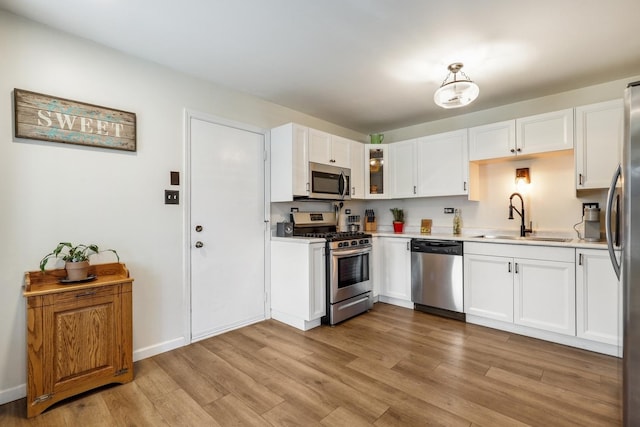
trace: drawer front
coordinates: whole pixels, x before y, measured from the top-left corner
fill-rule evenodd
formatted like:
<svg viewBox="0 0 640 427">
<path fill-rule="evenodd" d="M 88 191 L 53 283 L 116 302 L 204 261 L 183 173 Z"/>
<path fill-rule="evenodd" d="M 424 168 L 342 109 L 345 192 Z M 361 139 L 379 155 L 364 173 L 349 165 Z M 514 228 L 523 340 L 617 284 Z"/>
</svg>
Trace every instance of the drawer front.
<svg viewBox="0 0 640 427">
<path fill-rule="evenodd" d="M 72 291 L 57 293 L 52 295 L 53 299 L 53 304 L 57 306 L 61 305 L 76 304 L 84 305 L 82 301 L 91 301 L 91 303 L 100 303 L 101 301 L 113 299 L 113 296 L 118 294 L 120 285 L 115 285 L 113 286 L 93 287 L 89 287 Z"/>
</svg>

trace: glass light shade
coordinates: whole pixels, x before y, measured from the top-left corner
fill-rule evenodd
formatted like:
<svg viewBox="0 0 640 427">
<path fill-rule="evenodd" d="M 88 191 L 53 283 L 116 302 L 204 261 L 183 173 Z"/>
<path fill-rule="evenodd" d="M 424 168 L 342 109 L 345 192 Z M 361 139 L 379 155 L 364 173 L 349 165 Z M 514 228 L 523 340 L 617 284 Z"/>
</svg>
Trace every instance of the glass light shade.
<svg viewBox="0 0 640 427">
<path fill-rule="evenodd" d="M 467 105 L 474 101 L 479 96 L 479 89 L 478 85 L 471 81 L 465 80 L 457 80 L 445 84 L 436 90 L 434 97 L 434 102 L 440 107 L 449 109 L 462 107 Z"/>
</svg>

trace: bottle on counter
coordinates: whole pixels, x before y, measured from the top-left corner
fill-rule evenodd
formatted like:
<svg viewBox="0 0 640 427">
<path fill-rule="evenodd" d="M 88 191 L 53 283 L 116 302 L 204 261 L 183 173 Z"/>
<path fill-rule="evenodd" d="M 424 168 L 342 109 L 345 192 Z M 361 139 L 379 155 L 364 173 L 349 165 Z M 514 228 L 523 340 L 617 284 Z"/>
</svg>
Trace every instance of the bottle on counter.
<svg viewBox="0 0 640 427">
<path fill-rule="evenodd" d="M 453 222 L 453 234 L 457 235 L 461 233 L 462 221 L 460 211 L 459 209 L 455 209 L 454 213 Z"/>
</svg>

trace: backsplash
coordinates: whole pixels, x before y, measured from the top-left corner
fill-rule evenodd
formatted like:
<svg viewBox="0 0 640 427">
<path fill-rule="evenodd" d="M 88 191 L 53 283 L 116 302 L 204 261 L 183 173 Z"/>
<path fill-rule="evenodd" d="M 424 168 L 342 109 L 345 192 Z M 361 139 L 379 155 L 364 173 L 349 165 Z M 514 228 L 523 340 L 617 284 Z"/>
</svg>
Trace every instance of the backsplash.
<svg viewBox="0 0 640 427">
<path fill-rule="evenodd" d="M 518 215 L 514 220 L 508 220 L 509 196 L 516 191 L 515 180 L 515 169 L 529 167 L 531 175 L 531 183 L 522 193 L 525 202 L 526 224 L 533 220 L 533 229 L 538 232 L 575 233 L 572 226 L 581 221 L 582 202 L 597 202 L 604 213 L 607 190 L 593 190 L 577 193 L 575 187 L 573 151 L 550 156 L 521 160 L 508 160 L 480 165 L 480 202 L 469 201 L 465 196 L 385 200 L 356 200 L 344 202 L 344 208 L 351 209 L 352 214 L 364 216 L 364 209 L 373 209 L 376 215 L 379 231 L 392 231 L 392 215 L 389 208 L 397 207 L 405 209 L 405 227 L 410 230 L 419 230 L 421 219 L 428 218 L 433 220 L 434 231 L 451 229 L 454 214 L 444 214 L 444 207 L 457 208 L 461 210 L 463 234 L 466 228 L 477 229 L 494 229 L 518 232 L 520 223 Z M 288 215 L 292 206 L 297 207 L 302 211 L 320 210 L 331 211 L 335 202 L 315 202 L 272 203 L 271 210 L 272 225 L 279 221 L 288 220 Z M 519 209 L 519 200 L 515 207 Z"/>
</svg>

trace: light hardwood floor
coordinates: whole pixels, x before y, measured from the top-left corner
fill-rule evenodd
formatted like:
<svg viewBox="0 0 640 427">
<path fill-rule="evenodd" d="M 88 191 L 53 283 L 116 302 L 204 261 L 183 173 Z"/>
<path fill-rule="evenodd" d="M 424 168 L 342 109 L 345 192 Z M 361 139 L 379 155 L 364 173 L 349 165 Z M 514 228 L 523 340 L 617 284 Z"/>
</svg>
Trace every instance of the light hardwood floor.
<svg viewBox="0 0 640 427">
<path fill-rule="evenodd" d="M 333 327 L 324 326 L 304 333 L 272 319 L 137 362 L 135 380 L 129 384 L 106 387 L 59 404 L 34 419 L 26 420 L 25 399 L 0 406 L 1 426 L 284 426 L 414 426 L 437 425 L 472 426 L 615 426 L 621 424 L 621 361 L 616 358 L 562 346 L 385 304 L 377 303 L 372 311 Z"/>
</svg>

